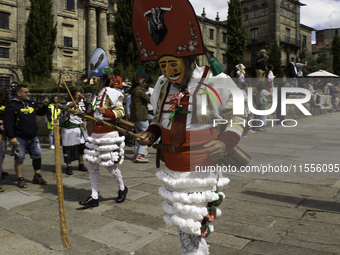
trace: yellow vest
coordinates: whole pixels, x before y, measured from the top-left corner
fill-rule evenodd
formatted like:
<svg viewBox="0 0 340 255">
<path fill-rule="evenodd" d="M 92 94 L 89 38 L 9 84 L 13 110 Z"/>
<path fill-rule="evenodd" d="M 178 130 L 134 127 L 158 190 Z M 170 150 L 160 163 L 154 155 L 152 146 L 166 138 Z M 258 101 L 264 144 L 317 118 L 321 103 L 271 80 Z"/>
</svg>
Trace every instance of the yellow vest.
<svg viewBox="0 0 340 255">
<path fill-rule="evenodd" d="M 50 110 L 52 114 L 51 113 L 51 117 L 52 121 L 59 116 L 57 115 L 61 113 L 61 111 L 60 109 L 58 109 L 58 113 L 55 109 L 55 105 L 54 104 L 50 104 L 48 107 Z M 47 121 L 47 128 L 49 129 L 53 129 L 53 127 L 49 121 Z"/>
</svg>

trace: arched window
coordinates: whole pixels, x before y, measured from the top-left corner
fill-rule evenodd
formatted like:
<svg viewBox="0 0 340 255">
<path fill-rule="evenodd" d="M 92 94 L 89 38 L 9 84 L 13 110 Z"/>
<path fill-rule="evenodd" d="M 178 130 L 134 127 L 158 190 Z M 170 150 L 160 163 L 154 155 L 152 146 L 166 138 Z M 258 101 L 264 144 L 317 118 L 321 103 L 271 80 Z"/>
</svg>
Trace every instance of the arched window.
<svg viewBox="0 0 340 255">
<path fill-rule="evenodd" d="M 248 8 L 244 8 L 243 11 L 243 13 L 247 13 L 249 11 Z"/>
<path fill-rule="evenodd" d="M 255 4 L 252 8 L 251 15 L 252 20 L 253 18 L 257 18 L 259 16 L 259 12 L 257 4 L 256 6 Z"/>
<path fill-rule="evenodd" d="M 267 3 L 263 3 L 261 6 L 261 16 L 269 15 L 268 14 L 268 4 Z"/>
</svg>

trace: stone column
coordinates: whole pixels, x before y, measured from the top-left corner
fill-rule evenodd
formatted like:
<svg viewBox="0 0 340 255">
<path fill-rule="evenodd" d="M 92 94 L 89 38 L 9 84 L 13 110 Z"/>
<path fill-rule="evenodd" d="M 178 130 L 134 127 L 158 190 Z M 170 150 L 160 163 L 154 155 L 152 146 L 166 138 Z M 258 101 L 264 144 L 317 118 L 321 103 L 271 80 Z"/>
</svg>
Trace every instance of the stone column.
<svg viewBox="0 0 340 255">
<path fill-rule="evenodd" d="M 96 8 L 91 6 L 88 6 L 87 9 L 88 14 L 87 23 L 87 33 L 86 37 L 87 53 L 87 58 L 86 63 L 88 63 L 94 50 L 97 48 L 97 35 Z"/>
<path fill-rule="evenodd" d="M 108 43 L 107 20 L 107 9 L 100 8 L 98 26 L 98 47 L 103 48 L 106 52 L 108 48 Z"/>
</svg>

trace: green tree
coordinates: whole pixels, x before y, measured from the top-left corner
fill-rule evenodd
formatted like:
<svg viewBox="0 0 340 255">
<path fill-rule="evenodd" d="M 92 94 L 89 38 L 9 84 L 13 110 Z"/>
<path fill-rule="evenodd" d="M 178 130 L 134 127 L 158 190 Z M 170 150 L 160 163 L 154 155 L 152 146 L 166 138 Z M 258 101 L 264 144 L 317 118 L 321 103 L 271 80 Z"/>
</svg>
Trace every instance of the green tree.
<svg viewBox="0 0 340 255">
<path fill-rule="evenodd" d="M 25 63 L 22 70 L 23 72 L 24 79 L 29 82 L 33 82 L 35 79 L 49 77 L 52 71 L 53 67 L 52 59 L 55 48 L 55 43 L 57 32 L 57 23 L 54 23 L 54 15 L 52 15 L 52 0 L 30 0 L 31 4 L 31 7 L 25 29 L 25 38 L 24 55 Z"/>
<path fill-rule="evenodd" d="M 241 4 L 239 0 L 230 0 L 228 4 L 228 13 L 227 32 L 228 30 L 227 37 L 227 49 L 226 53 L 227 61 L 227 72 L 231 77 L 235 77 L 235 66 L 240 63 L 243 63 L 244 59 L 244 54 L 246 47 L 246 43 L 247 37 L 245 28 L 243 24 Z"/>
<path fill-rule="evenodd" d="M 314 54 L 313 56 L 309 51 L 306 51 L 306 58 L 301 60 L 303 61 L 307 60 L 307 66 L 303 68 L 303 71 L 304 75 L 308 75 L 310 73 L 320 70 L 325 70 L 329 72 L 333 72 L 332 64 L 333 62 L 333 57 L 326 53 L 325 52 L 321 54 L 317 57 L 315 58 Z"/>
<path fill-rule="evenodd" d="M 133 0 L 117 0 L 117 9 L 114 14 L 115 16 L 115 21 L 113 27 L 113 31 L 116 54 L 115 68 L 118 68 L 121 72 L 123 74 L 129 77 L 131 81 L 137 68 L 142 65 L 147 75 L 151 76 L 158 75 L 160 71 L 158 64 L 158 62 L 143 62 L 140 60 L 133 33 L 132 24 L 132 14 Z"/>
<path fill-rule="evenodd" d="M 271 51 L 269 55 L 269 64 L 273 66 L 274 69 L 273 72 L 277 78 L 282 78 L 283 76 L 283 71 L 281 67 L 282 62 L 281 61 L 281 49 L 278 43 L 275 41 L 271 48 Z"/>
<path fill-rule="evenodd" d="M 340 75 L 340 39 L 338 35 L 336 34 L 333 39 L 332 47 L 333 57 L 333 70 L 334 74 Z"/>
<path fill-rule="evenodd" d="M 114 42 L 116 51 L 116 63 L 122 63 L 124 68 L 127 68 L 131 63 L 134 67 L 138 67 L 141 63 L 138 53 L 133 34 L 132 23 L 132 12 L 133 0 L 117 0 L 117 9 L 114 14 L 115 20 L 113 27 Z"/>
</svg>

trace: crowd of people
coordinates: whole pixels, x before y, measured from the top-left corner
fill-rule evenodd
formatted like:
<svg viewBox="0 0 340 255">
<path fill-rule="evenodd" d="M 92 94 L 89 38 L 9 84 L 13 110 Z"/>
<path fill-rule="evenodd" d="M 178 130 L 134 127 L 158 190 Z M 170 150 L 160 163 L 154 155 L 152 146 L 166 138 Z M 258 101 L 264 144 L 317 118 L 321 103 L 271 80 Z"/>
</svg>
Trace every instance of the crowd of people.
<svg viewBox="0 0 340 255">
<path fill-rule="evenodd" d="M 84 164 L 83 156 L 88 135 L 86 121 L 75 115 L 57 110 L 58 96 L 54 94 L 49 100 L 45 100 L 43 106 L 37 110 L 28 104 L 29 92 L 26 86 L 12 82 L 10 92 L 0 87 L 0 174 L 1 178 L 9 174 L 1 169 L 6 150 L 6 137 L 8 137 L 11 148 L 10 152 L 15 158 L 15 168 L 18 180 L 18 186 L 22 188 L 27 186 L 22 175 L 22 163 L 25 156 L 24 152 L 27 150 L 31 156 L 35 172 L 34 183 L 44 184 L 46 183 L 40 175 L 41 157 L 40 149 L 35 151 L 40 145 L 36 135 L 37 124 L 33 117 L 46 114 L 49 141 L 50 149 L 55 149 L 53 131 L 53 121 L 56 117 L 60 124 L 64 161 L 66 166 L 65 172 L 68 176 L 73 174 L 71 163 L 78 159 L 78 171 L 88 171 Z M 264 49 L 257 59 L 259 65 L 256 73 L 260 79 L 250 82 L 246 78 L 246 67 L 242 64 L 237 64 L 237 83 L 245 96 L 245 106 L 248 121 L 254 119 L 253 126 L 245 129 L 243 133 L 244 138 L 250 132 L 266 130 L 266 115 L 253 115 L 248 107 L 247 90 L 251 86 L 253 93 L 253 105 L 255 109 L 266 110 L 274 87 L 278 87 L 278 100 L 281 100 L 281 88 L 288 85 L 282 82 L 274 83 L 275 77 L 273 73 L 273 67 L 267 64 L 268 57 Z M 113 70 L 109 83 L 109 87 L 123 93 L 126 102 L 125 107 L 126 119 L 134 123 L 136 133 L 146 131 L 154 117 L 153 108 L 150 102 L 150 98 L 153 92 L 153 81 L 151 77 L 141 84 L 133 78 L 131 83 L 126 75 L 122 81 L 118 70 Z M 296 60 L 292 57 L 288 67 L 289 87 L 302 87 L 309 90 L 312 95 L 311 105 L 325 109 L 331 109 L 335 112 L 340 110 L 339 100 L 340 82 L 334 83 L 326 82 L 318 78 L 304 79 L 302 69 L 307 63 L 300 63 L 300 59 Z M 68 95 L 66 105 L 72 109 L 86 112 L 89 107 L 81 87 L 75 87 L 71 92 L 74 102 Z M 134 147 L 133 163 L 147 163 L 148 147 L 135 142 L 131 137 L 127 137 L 126 144 Z M 16 123 L 14 116 L 20 112 L 21 108 L 25 109 L 31 117 L 18 121 L 24 123 Z M 17 125 L 23 125 L 28 121 L 34 124 L 32 130 L 18 131 Z M 277 111 L 277 120 L 283 121 L 284 117 L 281 113 L 281 105 L 279 101 Z M 5 115 L 6 104 L 10 105 L 7 110 Z M 22 153 L 15 153 L 15 148 Z M 13 131 L 7 130 L 13 128 Z"/>
</svg>

